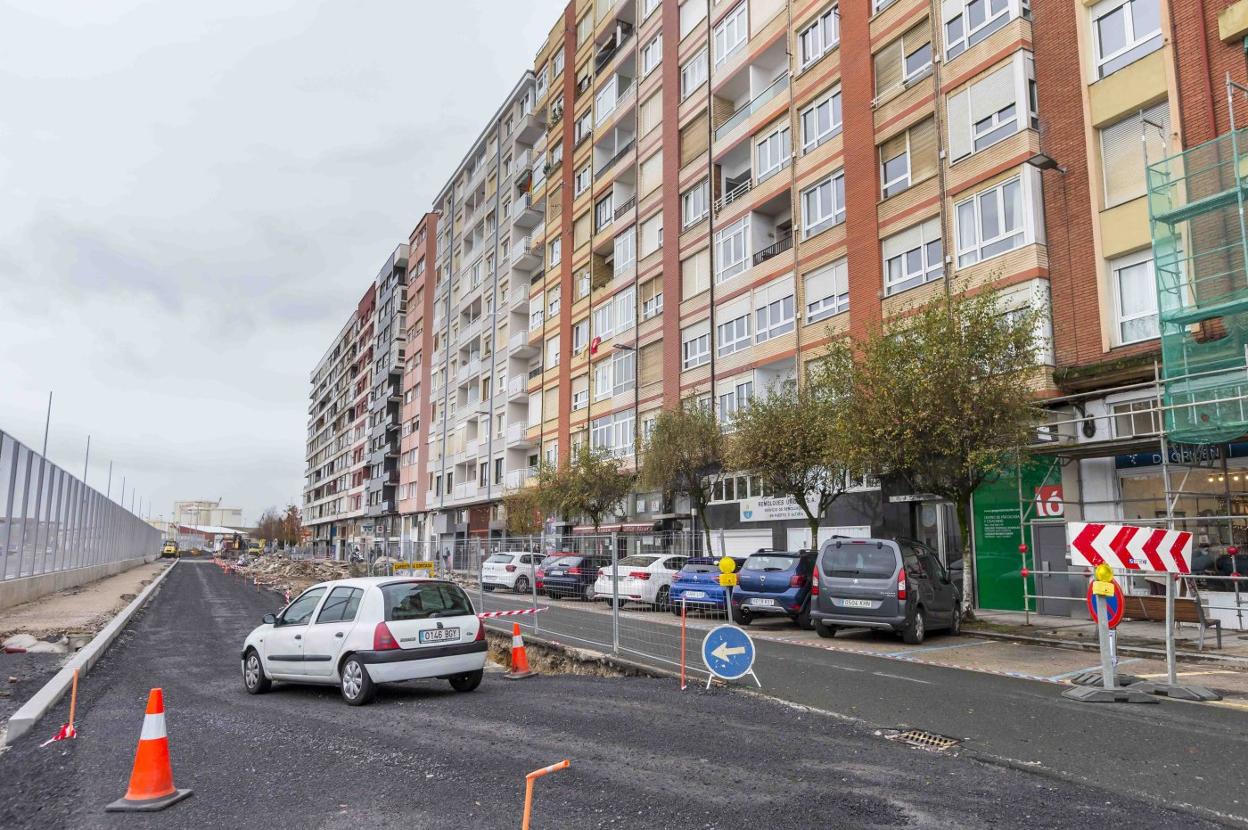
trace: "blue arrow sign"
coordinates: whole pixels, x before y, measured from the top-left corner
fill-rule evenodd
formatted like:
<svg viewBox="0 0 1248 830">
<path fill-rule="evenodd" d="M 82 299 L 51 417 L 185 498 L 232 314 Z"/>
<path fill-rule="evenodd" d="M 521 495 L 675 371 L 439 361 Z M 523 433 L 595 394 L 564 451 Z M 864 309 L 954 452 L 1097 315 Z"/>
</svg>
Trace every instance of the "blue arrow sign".
<svg viewBox="0 0 1248 830">
<path fill-rule="evenodd" d="M 711 673 L 723 679 L 732 680 L 740 678 L 751 672 L 753 662 L 755 658 L 755 647 L 749 636 L 739 628 L 729 625 L 721 625 L 711 630 L 704 639 L 702 646 L 702 656 L 705 664 Z"/>
</svg>

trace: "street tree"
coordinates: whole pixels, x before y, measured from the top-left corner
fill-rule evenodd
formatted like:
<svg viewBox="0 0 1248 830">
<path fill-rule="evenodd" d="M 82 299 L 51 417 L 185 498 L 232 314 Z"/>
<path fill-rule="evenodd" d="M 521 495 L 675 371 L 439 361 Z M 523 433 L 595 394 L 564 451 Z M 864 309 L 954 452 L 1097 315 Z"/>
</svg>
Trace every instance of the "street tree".
<svg viewBox="0 0 1248 830">
<path fill-rule="evenodd" d="M 519 536 L 531 536 L 540 532 L 542 525 L 542 513 L 537 485 L 530 485 L 505 493 L 502 499 L 506 517 L 506 529 L 509 534 Z"/>
<path fill-rule="evenodd" d="M 725 469 L 725 438 L 720 423 L 709 407 L 690 399 L 679 407 L 664 409 L 657 416 L 654 427 L 643 448 L 643 461 L 639 474 L 639 485 L 646 490 L 660 490 L 667 497 L 677 493 L 686 495 L 693 510 L 701 517 L 707 552 L 711 550 L 711 529 L 707 507 L 714 487 L 720 481 Z"/>
<path fill-rule="evenodd" d="M 844 493 L 853 471 L 853 455 L 849 445 L 851 432 L 844 416 L 843 401 L 831 394 L 825 385 L 811 380 L 800 385 L 790 382 L 775 386 L 766 394 L 754 398 L 734 415 L 728 448 L 728 459 L 732 468 L 758 476 L 773 494 L 790 496 L 807 519 L 813 545 L 817 544 L 819 522 L 835 501 Z"/>
<path fill-rule="evenodd" d="M 300 509 L 296 505 L 290 504 L 286 509 L 281 521 L 278 538 L 280 542 L 286 546 L 295 546 L 302 540 L 303 526 Z"/>
<path fill-rule="evenodd" d="M 1039 370 L 1036 364 L 1040 317 L 1032 310 L 1006 313 L 995 291 L 970 295 L 961 293 L 945 296 L 901 318 L 892 330 L 878 329 L 861 338 L 833 343 L 820 375 L 820 384 L 845 401 L 849 424 L 853 424 L 853 463 L 878 475 L 899 477 L 914 493 L 930 493 L 951 501 L 958 511 L 962 554 L 969 560 L 972 493 L 989 477 L 1008 472 L 1020 459 L 1020 449 L 1031 443 L 1038 421 L 1033 389 Z M 972 581 L 971 564 L 963 559 L 963 607 L 969 609 Z"/>
<path fill-rule="evenodd" d="M 582 448 L 571 461 L 566 459 L 557 465 L 544 464 L 539 467 L 536 486 L 538 504 L 544 514 L 558 516 L 566 522 L 579 515 L 587 518 L 597 534 L 604 517 L 618 506 L 634 485 L 635 476 L 624 471 L 621 462 L 606 451 Z"/>
</svg>

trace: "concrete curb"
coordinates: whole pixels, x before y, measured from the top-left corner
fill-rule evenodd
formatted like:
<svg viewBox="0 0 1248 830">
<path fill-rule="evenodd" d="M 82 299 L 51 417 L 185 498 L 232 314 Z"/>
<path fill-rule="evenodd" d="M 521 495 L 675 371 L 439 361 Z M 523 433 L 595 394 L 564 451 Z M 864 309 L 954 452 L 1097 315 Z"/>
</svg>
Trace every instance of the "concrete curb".
<svg viewBox="0 0 1248 830">
<path fill-rule="evenodd" d="M 1100 649 L 1096 642 L 1084 642 L 1048 637 L 981 630 L 973 627 L 962 629 L 965 635 L 997 640 L 1030 643 L 1081 651 L 1095 652 Z M 1202 662 L 1248 669 L 1248 659 L 1244 658 L 1202 652 L 1176 651 L 1176 661 Z M 1164 649 L 1127 645 L 1119 643 L 1116 649 L 1119 655 L 1138 657 L 1165 659 L 1166 654 Z"/>
<path fill-rule="evenodd" d="M 15 713 L 9 719 L 0 746 L 10 743 L 30 731 L 39 719 L 61 699 L 71 686 L 75 669 L 79 670 L 80 677 L 85 676 L 134 616 L 145 604 L 166 577 L 179 564 L 176 559 L 173 564 L 156 577 L 144 590 L 120 612 L 85 646 L 68 661 L 63 668 Z"/>
</svg>

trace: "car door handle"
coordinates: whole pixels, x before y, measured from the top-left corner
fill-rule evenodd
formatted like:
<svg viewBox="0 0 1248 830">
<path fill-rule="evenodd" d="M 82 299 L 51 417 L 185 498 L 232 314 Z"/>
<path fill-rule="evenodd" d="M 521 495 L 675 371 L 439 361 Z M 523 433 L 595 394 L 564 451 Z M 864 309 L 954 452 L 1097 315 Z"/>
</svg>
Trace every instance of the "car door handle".
<svg viewBox="0 0 1248 830">
<path fill-rule="evenodd" d="M 336 638 L 343 638 L 344 636 L 344 632 L 337 632 L 335 635 Z"/>
</svg>

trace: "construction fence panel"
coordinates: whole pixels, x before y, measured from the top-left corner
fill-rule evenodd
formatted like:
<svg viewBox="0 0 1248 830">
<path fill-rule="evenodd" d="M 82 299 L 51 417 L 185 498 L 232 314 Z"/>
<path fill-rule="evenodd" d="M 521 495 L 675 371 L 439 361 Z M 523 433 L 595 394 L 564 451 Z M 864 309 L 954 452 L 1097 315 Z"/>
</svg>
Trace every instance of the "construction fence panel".
<svg viewBox="0 0 1248 830">
<path fill-rule="evenodd" d="M 0 580 L 18 579 L 154 555 L 159 550 L 160 532 L 135 514 L 105 496 L 7 434 L 0 432 Z"/>
</svg>

